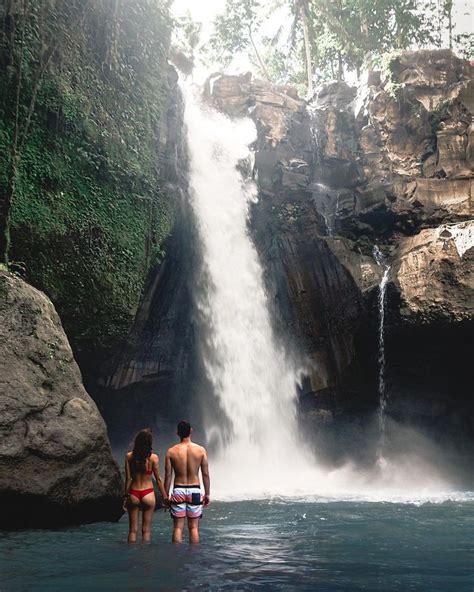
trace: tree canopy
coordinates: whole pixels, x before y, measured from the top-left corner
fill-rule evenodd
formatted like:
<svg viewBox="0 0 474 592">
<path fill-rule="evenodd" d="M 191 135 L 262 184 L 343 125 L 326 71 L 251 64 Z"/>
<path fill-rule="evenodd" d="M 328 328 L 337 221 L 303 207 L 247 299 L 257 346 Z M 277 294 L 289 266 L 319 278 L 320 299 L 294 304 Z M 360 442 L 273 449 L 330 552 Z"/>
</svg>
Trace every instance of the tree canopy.
<svg viewBox="0 0 474 592">
<path fill-rule="evenodd" d="M 211 43 L 215 59 L 226 67 L 238 52 L 248 52 L 251 59 L 265 75 L 279 82 L 292 82 L 303 83 L 310 92 L 313 83 L 331 78 L 342 79 L 352 72 L 359 74 L 363 66 L 387 52 L 412 48 L 450 46 L 467 58 L 472 50 L 472 34 L 454 35 L 453 0 L 330 0 L 248 0 L 227 0 L 224 12 L 216 18 Z M 268 18 L 277 9 L 284 9 L 289 17 L 285 23 L 278 25 L 272 34 L 260 34 L 264 24 L 268 30 Z"/>
</svg>

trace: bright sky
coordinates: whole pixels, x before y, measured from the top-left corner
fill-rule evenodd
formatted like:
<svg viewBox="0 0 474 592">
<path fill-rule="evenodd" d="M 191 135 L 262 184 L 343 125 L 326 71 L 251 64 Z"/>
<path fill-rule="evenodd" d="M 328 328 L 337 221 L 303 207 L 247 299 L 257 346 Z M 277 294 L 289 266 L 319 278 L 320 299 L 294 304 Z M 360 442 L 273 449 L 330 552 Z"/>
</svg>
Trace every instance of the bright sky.
<svg viewBox="0 0 474 592">
<path fill-rule="evenodd" d="M 188 10 L 195 21 L 202 22 L 207 29 L 211 27 L 212 21 L 217 14 L 224 9 L 225 4 L 225 0 L 174 0 L 173 7 L 173 13 L 177 16 L 184 15 Z M 472 0 L 454 0 L 456 28 L 460 32 L 474 32 L 473 11 L 473 5 Z"/>
<path fill-rule="evenodd" d="M 225 5 L 225 0 L 174 0 L 173 7 L 173 11 L 176 16 L 184 15 L 188 9 L 195 21 L 206 22 L 211 21 L 219 11 L 222 11 Z"/>
<path fill-rule="evenodd" d="M 202 23 L 201 42 L 204 45 L 211 34 L 213 22 L 217 14 L 224 11 L 226 0 L 174 0 L 172 11 L 176 17 L 182 16 L 189 12 L 195 21 Z M 260 30 L 260 34 L 264 34 L 272 35 L 277 30 L 279 25 L 283 22 L 288 22 L 287 12 L 285 8 L 281 8 L 276 10 L 272 10 L 265 20 Z M 253 68 L 247 56 L 240 54 L 234 59 L 228 68 L 229 72 L 236 73 L 245 73 Z M 193 80 L 198 83 L 201 83 L 209 73 L 198 64 L 193 73 Z M 273 6 L 272 0 L 264 0 L 260 2 L 264 10 L 266 6 Z"/>
</svg>

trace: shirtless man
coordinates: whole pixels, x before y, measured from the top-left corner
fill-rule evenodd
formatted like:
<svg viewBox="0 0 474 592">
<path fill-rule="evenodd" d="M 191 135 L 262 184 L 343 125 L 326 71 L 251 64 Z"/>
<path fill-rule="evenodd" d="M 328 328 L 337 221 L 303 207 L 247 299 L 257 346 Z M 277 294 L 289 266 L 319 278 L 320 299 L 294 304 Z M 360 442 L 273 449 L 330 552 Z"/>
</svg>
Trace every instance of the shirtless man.
<svg viewBox="0 0 474 592">
<path fill-rule="evenodd" d="M 182 542 L 185 518 L 187 518 L 190 543 L 199 543 L 199 520 L 202 515 L 202 506 L 207 507 L 210 502 L 210 481 L 207 452 L 205 448 L 196 444 L 191 441 L 192 428 L 187 421 L 179 421 L 177 428 L 177 434 L 181 439 L 180 443 L 168 449 L 165 461 L 165 480 L 164 485 L 165 491 L 169 493 L 172 477 L 172 471 L 174 471 L 174 479 L 173 492 L 169 499 L 170 503 L 170 509 L 174 522 L 172 541 L 177 544 Z M 201 496 L 201 491 L 199 479 L 199 470 L 200 468 L 204 487 L 204 496 Z"/>
</svg>

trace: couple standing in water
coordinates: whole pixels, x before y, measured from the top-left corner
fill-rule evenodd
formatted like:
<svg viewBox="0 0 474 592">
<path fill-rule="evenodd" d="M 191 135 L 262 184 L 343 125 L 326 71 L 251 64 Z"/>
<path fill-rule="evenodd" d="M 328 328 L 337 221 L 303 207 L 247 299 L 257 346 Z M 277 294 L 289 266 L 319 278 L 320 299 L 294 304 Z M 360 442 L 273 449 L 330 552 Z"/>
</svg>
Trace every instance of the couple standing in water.
<svg viewBox="0 0 474 592">
<path fill-rule="evenodd" d="M 180 421 L 177 427 L 177 433 L 181 442 L 167 450 L 165 462 L 165 478 L 164 485 L 160 475 L 159 456 L 152 452 L 152 434 L 150 429 L 141 430 L 135 438 L 133 451 L 127 453 L 125 461 L 125 482 L 124 509 L 129 515 L 129 528 L 128 543 L 136 542 L 139 525 L 139 515 L 142 511 L 142 541 L 149 541 L 151 537 L 151 525 L 156 502 L 152 480 L 154 475 L 165 507 L 169 507 L 174 523 L 172 541 L 181 544 L 186 518 L 189 532 L 189 542 L 199 543 L 199 520 L 202 515 L 202 508 L 210 504 L 210 482 L 207 452 L 205 448 L 196 444 L 191 441 L 192 428 L 188 422 Z M 204 488 L 204 496 L 202 496 L 199 478 L 199 469 L 201 471 Z M 171 497 L 169 493 L 174 471 L 174 483 Z"/>
</svg>

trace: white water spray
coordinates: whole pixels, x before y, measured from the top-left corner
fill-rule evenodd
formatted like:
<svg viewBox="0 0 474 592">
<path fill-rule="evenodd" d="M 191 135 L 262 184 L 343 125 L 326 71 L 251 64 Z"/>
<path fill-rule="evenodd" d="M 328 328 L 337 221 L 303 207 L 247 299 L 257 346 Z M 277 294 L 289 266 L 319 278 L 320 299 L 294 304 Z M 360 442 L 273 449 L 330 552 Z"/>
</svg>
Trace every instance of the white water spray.
<svg viewBox="0 0 474 592">
<path fill-rule="evenodd" d="M 391 463 L 374 471 L 362 472 L 349 465 L 332 471 L 319 467 L 298 437 L 296 414 L 296 367 L 276 338 L 272 326 L 268 297 L 265 292 L 262 267 L 247 228 L 249 206 L 257 198 L 254 183 L 244 181 L 236 166 L 249 155 L 249 146 L 256 136 L 255 126 L 249 119 L 233 120 L 202 106 L 190 89 L 183 88 L 186 101 L 185 118 L 190 156 L 190 199 L 202 252 L 201 289 L 197 290 L 197 306 L 201 319 L 202 354 L 207 376 L 218 399 L 207 411 L 206 434 L 219 445 L 211 460 L 211 472 L 214 496 L 223 499 L 261 498 L 270 496 L 303 497 L 307 499 L 418 499 L 422 496 L 445 495 L 438 493 L 447 486 L 431 467 L 407 462 L 405 467 Z"/>
<path fill-rule="evenodd" d="M 250 203 L 256 199 L 256 188 L 253 182 L 244 181 L 237 167 L 240 161 L 249 156 L 249 145 L 256 137 L 255 126 L 249 118 L 233 121 L 212 110 L 205 111 L 187 90 L 186 123 L 189 133 L 191 202 L 203 251 L 204 289 L 199 293 L 198 306 L 205 328 L 205 368 L 226 419 L 219 431 L 211 425 L 205 426 L 208 437 L 217 436 L 221 442 L 213 471 L 220 486 L 230 490 L 249 491 L 265 487 L 270 491 L 281 484 L 282 473 L 294 480 L 309 461 L 297 440 L 296 411 L 296 372 L 282 347 L 277 343 L 272 328 L 267 296 L 264 289 L 263 274 L 256 250 L 248 233 L 247 222 Z"/>
<path fill-rule="evenodd" d="M 379 395 L 379 424 L 380 436 L 377 455 L 379 463 L 384 463 L 384 455 L 386 435 L 386 410 L 388 398 L 386 393 L 385 376 L 385 321 L 386 295 L 387 285 L 389 280 L 391 267 L 385 263 L 384 257 L 377 245 L 375 245 L 373 251 L 374 257 L 378 265 L 384 268 L 384 270 L 379 287 L 378 301 L 379 317 L 378 355 L 379 373 L 378 387 Z"/>
</svg>

